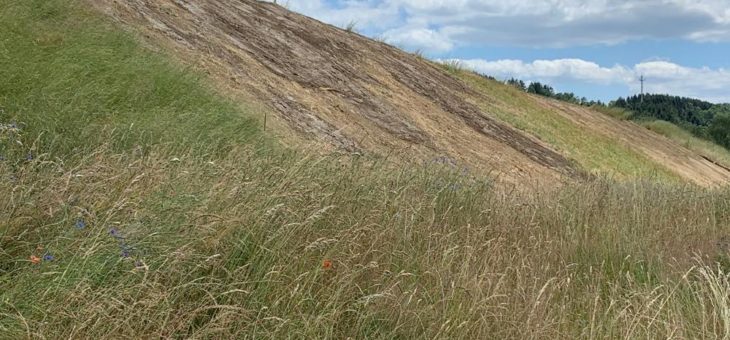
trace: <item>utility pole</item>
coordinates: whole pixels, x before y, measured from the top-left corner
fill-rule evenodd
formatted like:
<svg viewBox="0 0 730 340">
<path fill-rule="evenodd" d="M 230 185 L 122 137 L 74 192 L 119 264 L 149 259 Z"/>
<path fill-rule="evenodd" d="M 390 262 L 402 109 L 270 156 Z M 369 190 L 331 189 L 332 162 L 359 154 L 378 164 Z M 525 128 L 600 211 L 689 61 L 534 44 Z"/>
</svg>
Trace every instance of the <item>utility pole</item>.
<svg viewBox="0 0 730 340">
<path fill-rule="evenodd" d="M 644 83 L 646 79 L 645 78 L 643 74 L 642 74 L 640 78 L 641 86 L 641 103 L 643 103 L 644 97 Z"/>
</svg>

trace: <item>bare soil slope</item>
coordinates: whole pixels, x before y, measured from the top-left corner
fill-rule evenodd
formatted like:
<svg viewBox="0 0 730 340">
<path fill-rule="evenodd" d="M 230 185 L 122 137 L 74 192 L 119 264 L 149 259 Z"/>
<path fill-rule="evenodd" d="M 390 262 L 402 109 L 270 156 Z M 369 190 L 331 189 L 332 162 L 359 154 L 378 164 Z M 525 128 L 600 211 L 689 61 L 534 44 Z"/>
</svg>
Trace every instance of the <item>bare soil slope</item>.
<svg viewBox="0 0 730 340">
<path fill-rule="evenodd" d="M 229 92 L 235 97 L 243 97 L 260 103 L 273 113 L 268 124 L 284 139 L 299 141 L 314 141 L 324 146 L 355 152 L 400 153 L 413 160 L 444 159 L 495 172 L 510 182 L 539 181 L 559 181 L 582 174 L 579 166 L 547 143 L 498 119 L 482 105 L 485 96 L 430 62 L 387 45 L 289 11 L 278 5 L 250 0 L 88 0 L 91 5 L 142 34 L 151 45 L 174 50 L 181 59 L 204 70 L 217 80 L 221 89 Z M 683 165 L 674 172 L 699 184 L 712 185 L 729 181 L 730 172 L 683 149 L 676 162 L 662 162 L 668 166 Z M 682 148 L 678 145 L 662 145 L 663 149 L 647 153 L 657 160 Z M 573 117 L 574 107 L 553 105 L 555 109 Z"/>
</svg>

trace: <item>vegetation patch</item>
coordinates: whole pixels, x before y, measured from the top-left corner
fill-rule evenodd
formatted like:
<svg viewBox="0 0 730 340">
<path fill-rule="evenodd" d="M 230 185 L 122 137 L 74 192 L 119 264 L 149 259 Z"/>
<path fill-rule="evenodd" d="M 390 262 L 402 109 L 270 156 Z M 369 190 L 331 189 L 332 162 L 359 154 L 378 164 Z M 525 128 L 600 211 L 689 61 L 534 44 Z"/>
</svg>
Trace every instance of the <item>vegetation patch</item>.
<svg viewBox="0 0 730 340">
<path fill-rule="evenodd" d="M 730 333 L 726 322 L 730 285 L 724 268 L 715 260 L 727 254 L 726 236 L 730 233 L 730 193 L 682 185 L 597 179 L 547 192 L 507 192 L 496 190 L 489 179 L 475 176 L 450 163 L 400 168 L 364 157 L 316 156 L 285 150 L 262 138 L 245 109 L 218 97 L 198 78 L 140 47 L 128 34 L 120 33 L 74 2 L 55 0 L 17 0 L 0 7 L 0 27 L 4 33 L 0 46 L 0 75 L 8 82 L 0 84 L 0 143 L 5 158 L 0 161 L 0 338 L 473 338 L 716 338 Z"/>
<path fill-rule="evenodd" d="M 584 168 L 592 172 L 612 175 L 621 178 L 654 178 L 660 180 L 675 180 L 676 176 L 667 169 L 638 153 L 629 146 L 609 137 L 588 131 L 562 115 L 553 108 L 542 106 L 531 98 L 522 95 L 520 90 L 510 86 L 504 86 L 497 81 L 485 78 L 470 72 L 459 72 L 458 76 L 472 86 L 503 105 L 496 104 L 492 101 L 482 101 L 481 106 L 487 111 L 513 126 L 537 136 L 578 162 Z"/>
</svg>

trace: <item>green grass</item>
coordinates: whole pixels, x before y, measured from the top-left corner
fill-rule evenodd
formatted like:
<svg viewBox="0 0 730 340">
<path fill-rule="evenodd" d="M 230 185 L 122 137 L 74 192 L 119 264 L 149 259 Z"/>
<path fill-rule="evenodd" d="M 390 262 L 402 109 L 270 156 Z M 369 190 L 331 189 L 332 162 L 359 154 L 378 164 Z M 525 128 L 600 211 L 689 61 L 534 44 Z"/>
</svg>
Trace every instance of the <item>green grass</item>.
<svg viewBox="0 0 730 340">
<path fill-rule="evenodd" d="M 144 49 L 71 1 L 4 1 L 0 7 L 2 78 L 10 80 L 0 86 L 1 125 L 6 128 L 11 120 L 24 123 L 23 129 L 5 128 L 0 133 L 6 159 L 0 163 L 0 338 L 379 338 L 383 339 L 454 338 L 717 338 L 730 334 L 730 305 L 726 263 L 730 217 L 730 192 L 644 181 L 617 183 L 603 179 L 568 186 L 555 192 L 506 192 L 493 188 L 491 181 L 445 167 L 399 168 L 372 159 L 313 156 L 285 150 L 261 138 L 249 111 L 214 95 L 200 79 Z M 41 32 L 59 32 L 52 47 L 32 43 Z M 52 253 L 54 259 L 34 264 L 28 258 Z M 31 147 L 38 156 L 24 160 Z"/>
<path fill-rule="evenodd" d="M 532 134 L 555 147 L 592 173 L 608 175 L 621 179 L 654 178 L 659 181 L 679 181 L 676 174 L 635 151 L 631 147 L 613 139 L 599 134 L 588 132 L 573 122 L 550 109 L 541 106 L 518 89 L 471 73 L 462 71 L 453 73 L 479 91 L 481 91 L 495 99 L 478 103 L 486 110 L 501 120 L 517 128 Z"/>
<path fill-rule="evenodd" d="M 21 122 L 27 135 L 38 136 L 29 147 L 37 153 L 69 156 L 87 153 L 101 143 L 111 143 L 115 151 L 131 150 L 136 147 L 165 144 L 174 149 L 175 145 L 205 145 L 205 149 L 220 151 L 227 144 L 247 141 L 258 135 L 255 122 L 241 114 L 241 110 L 233 104 L 211 95 L 212 91 L 200 85 L 199 76 L 169 64 L 164 58 L 141 50 L 138 44 L 127 34 L 117 31 L 92 14 L 84 12 L 61 1 L 4 1 L 0 9 L 0 31 L 4 32 L 0 41 L 0 100 L 4 111 L 0 120 Z"/>
<path fill-rule="evenodd" d="M 674 140 L 687 148 L 707 157 L 726 166 L 730 166 L 730 151 L 721 146 L 710 141 L 699 138 L 693 135 L 688 131 L 678 126 L 666 121 L 658 120 L 641 120 L 637 122 L 648 129 Z"/>
<path fill-rule="evenodd" d="M 620 120 L 628 120 L 633 117 L 633 113 L 630 111 L 622 108 L 616 107 L 597 105 L 591 107 L 593 110 L 607 115 Z"/>
</svg>

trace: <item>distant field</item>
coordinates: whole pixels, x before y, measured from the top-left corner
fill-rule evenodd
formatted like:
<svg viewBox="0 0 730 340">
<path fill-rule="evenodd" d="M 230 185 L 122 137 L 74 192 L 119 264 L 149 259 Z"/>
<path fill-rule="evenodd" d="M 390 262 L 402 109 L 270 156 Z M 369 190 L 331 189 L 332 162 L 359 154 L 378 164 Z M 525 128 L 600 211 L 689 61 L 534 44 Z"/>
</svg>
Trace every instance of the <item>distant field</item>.
<svg viewBox="0 0 730 340">
<path fill-rule="evenodd" d="M 677 183 L 643 180 L 616 182 L 602 177 L 551 191 L 513 192 L 495 189 L 493 181 L 446 164 L 401 168 L 367 157 L 325 156 L 284 149 L 261 135 L 251 109 L 217 97 L 202 78 L 147 50 L 72 0 L 3 0 L 0 10 L 0 160 L 0 339 L 43 338 L 378 338 L 382 339 L 669 338 L 722 338 L 730 335 L 730 257 L 730 192 Z M 602 160 L 598 149 L 580 149 L 574 158 L 587 164 L 622 163 L 618 168 L 654 177 L 655 171 L 643 158 L 606 143 L 613 158 Z M 572 146 L 578 133 L 563 135 L 564 121 L 527 106 L 524 118 L 514 119 L 526 129 L 540 129 L 537 122 L 557 122 L 544 128 L 559 145 Z M 490 83 L 492 91 L 509 91 Z"/>
</svg>

